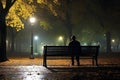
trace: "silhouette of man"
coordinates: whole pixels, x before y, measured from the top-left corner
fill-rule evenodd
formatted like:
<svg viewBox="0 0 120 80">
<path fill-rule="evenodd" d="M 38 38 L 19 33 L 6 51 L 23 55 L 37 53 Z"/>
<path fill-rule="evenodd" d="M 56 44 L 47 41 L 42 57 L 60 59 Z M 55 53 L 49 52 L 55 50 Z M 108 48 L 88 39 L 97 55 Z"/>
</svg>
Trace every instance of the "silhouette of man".
<svg viewBox="0 0 120 80">
<path fill-rule="evenodd" d="M 79 60 L 79 55 L 81 51 L 80 44 L 80 42 L 76 40 L 76 37 L 74 36 L 71 37 L 72 40 L 69 44 L 70 49 L 70 53 L 73 55 L 71 57 L 72 65 L 74 65 L 74 57 L 76 57 L 77 65 L 79 66 L 80 65 Z"/>
</svg>

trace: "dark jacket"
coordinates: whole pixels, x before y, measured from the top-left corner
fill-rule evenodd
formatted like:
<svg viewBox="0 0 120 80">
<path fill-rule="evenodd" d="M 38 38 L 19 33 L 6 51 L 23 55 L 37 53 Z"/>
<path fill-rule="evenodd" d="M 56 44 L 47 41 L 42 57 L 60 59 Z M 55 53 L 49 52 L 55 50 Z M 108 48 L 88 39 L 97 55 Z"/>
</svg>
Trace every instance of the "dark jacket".
<svg viewBox="0 0 120 80">
<path fill-rule="evenodd" d="M 70 49 L 69 47 L 71 53 L 74 54 L 80 54 L 81 50 L 80 46 L 80 42 L 76 40 L 74 40 L 70 42 L 69 45 Z"/>
</svg>

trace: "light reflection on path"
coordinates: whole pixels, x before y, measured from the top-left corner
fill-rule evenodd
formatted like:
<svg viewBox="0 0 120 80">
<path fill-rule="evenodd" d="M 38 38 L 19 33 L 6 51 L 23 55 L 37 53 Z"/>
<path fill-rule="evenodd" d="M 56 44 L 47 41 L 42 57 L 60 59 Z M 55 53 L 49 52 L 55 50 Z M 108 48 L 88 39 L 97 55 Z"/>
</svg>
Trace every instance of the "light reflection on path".
<svg viewBox="0 0 120 80">
<path fill-rule="evenodd" d="M 51 71 L 46 68 L 42 66 L 36 66 L 32 65 L 34 66 L 0 66 L 0 80 L 2 79 L 3 80 L 44 80 L 46 75 L 45 74 L 53 73 Z M 4 78 L 6 79 L 3 79 Z"/>
<path fill-rule="evenodd" d="M 77 67 L 78 66 L 70 67 L 65 67 L 61 66 L 57 67 L 58 66 L 52 66 L 54 67 L 51 66 L 47 68 L 42 66 L 33 65 L 31 66 L 0 66 L 0 80 L 119 80 L 120 78 L 120 67 L 118 66 L 103 66 L 99 67 L 91 66 L 85 66 L 87 67 L 83 66 Z"/>
</svg>

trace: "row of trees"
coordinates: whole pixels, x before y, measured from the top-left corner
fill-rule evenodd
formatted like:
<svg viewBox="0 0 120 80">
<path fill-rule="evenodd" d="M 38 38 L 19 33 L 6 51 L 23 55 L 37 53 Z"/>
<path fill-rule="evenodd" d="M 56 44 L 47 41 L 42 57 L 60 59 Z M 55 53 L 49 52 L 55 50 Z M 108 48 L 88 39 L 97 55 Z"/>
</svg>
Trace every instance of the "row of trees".
<svg viewBox="0 0 120 80">
<path fill-rule="evenodd" d="M 65 44 L 68 37 L 70 40 L 70 36 L 73 35 L 73 27 L 78 26 L 80 26 L 75 24 L 83 24 L 83 21 L 86 15 L 90 15 L 93 18 L 98 21 L 100 27 L 98 28 L 102 28 L 104 31 L 102 32 L 106 33 L 107 46 L 107 50 L 108 52 L 111 51 L 111 43 L 110 45 L 111 39 L 110 34 L 111 34 L 109 22 L 111 22 L 109 17 L 111 16 L 109 15 L 114 15 L 111 17 L 114 17 L 117 15 L 114 13 L 111 14 L 109 13 L 111 9 L 114 10 L 113 8 L 106 7 L 110 5 L 108 3 L 112 2 L 113 0 L 108 1 L 108 0 L 71 0 L 0 0 L 0 40 L 1 38 L 0 45 L 0 61 L 5 61 L 7 60 L 6 51 L 6 27 L 8 26 L 15 27 L 17 31 L 24 29 L 24 25 L 27 20 L 30 16 L 33 16 L 36 12 L 36 15 L 43 19 L 41 20 L 40 18 L 40 25 L 44 27 L 45 29 L 53 25 L 50 23 L 48 18 L 44 16 L 45 17 L 40 16 L 40 14 L 46 12 L 46 10 L 49 14 L 46 13 L 47 16 L 54 16 L 54 18 L 60 20 L 63 25 L 66 29 L 67 33 L 65 33 L 66 37 L 65 42 Z M 81 25 L 80 27 L 80 28 L 82 29 Z M 117 11 L 118 10 L 114 11 L 117 12 Z M 110 18 L 112 19 L 114 18 Z"/>
</svg>

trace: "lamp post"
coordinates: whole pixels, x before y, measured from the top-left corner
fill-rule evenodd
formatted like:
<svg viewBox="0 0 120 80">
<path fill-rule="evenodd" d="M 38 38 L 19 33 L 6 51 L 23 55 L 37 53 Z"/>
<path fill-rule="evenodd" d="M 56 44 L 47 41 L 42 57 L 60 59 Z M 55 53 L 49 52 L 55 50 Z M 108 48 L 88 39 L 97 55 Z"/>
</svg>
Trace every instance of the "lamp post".
<svg viewBox="0 0 120 80">
<path fill-rule="evenodd" d="M 115 41 L 116 43 L 115 39 L 110 40 L 112 41 L 112 47 L 114 51 L 116 47 L 115 45 Z"/>
<path fill-rule="evenodd" d="M 34 59 L 33 50 L 33 28 L 32 28 L 31 29 L 31 50 L 30 59 Z M 34 17 L 32 17 L 30 18 L 31 28 L 32 26 L 33 27 L 34 24 L 36 20 Z"/>
<path fill-rule="evenodd" d="M 38 41 L 38 36 L 34 36 L 34 40 L 36 41 L 35 50 L 36 54 L 37 53 L 37 49 L 38 45 L 37 47 Z"/>
</svg>

